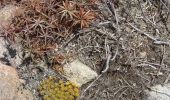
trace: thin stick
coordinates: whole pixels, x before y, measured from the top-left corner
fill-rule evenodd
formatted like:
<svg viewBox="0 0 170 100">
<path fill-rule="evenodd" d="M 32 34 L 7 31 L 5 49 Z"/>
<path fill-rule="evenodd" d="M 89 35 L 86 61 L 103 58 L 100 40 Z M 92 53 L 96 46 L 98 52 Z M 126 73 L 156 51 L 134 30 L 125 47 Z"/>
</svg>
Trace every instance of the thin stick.
<svg viewBox="0 0 170 100">
<path fill-rule="evenodd" d="M 81 98 L 85 97 L 84 96 L 84 94 L 91 86 L 92 88 L 92 86 L 102 75 L 108 71 L 109 67 L 109 63 L 111 56 L 112 55 L 108 55 L 106 65 L 106 67 L 98 77 L 85 89 L 81 95 L 80 99 Z M 118 54 L 113 55 L 116 56 Z M 115 58 L 116 58 L 116 57 L 115 56 Z"/>
<path fill-rule="evenodd" d="M 167 84 L 170 79 L 170 73 L 164 82 L 164 85 Z"/>
<path fill-rule="evenodd" d="M 151 37 L 148 33 L 144 32 L 130 23 L 127 24 L 129 25 L 137 31 L 146 36 L 152 40 L 156 41 L 156 40 L 152 35 Z"/>
<path fill-rule="evenodd" d="M 164 61 L 165 57 L 164 58 L 165 54 L 166 51 L 165 50 L 165 45 L 163 45 L 163 52 L 161 61 L 160 65 L 161 65 L 157 73 L 157 76 L 161 71 L 161 70 L 164 65 Z"/>
<path fill-rule="evenodd" d="M 108 71 L 109 67 L 109 63 L 111 58 L 111 54 L 108 54 L 107 60 L 106 63 L 106 67 L 102 72 L 102 73 L 106 73 Z"/>
<path fill-rule="evenodd" d="M 160 41 L 158 41 L 162 39 L 159 39 L 159 40 L 152 36 L 151 36 L 146 32 L 144 32 L 136 27 L 130 23 L 127 24 L 129 25 L 137 31 L 146 36 L 150 39 L 154 41 L 154 44 L 161 45 L 165 45 L 170 46 L 170 42 Z"/>
<path fill-rule="evenodd" d="M 170 10 L 162 0 L 159 1 L 165 6 L 166 9 L 168 10 L 168 12 L 170 12 Z M 170 3 L 170 1 L 169 0 L 167 0 L 167 4 L 170 5 L 169 3 Z M 168 3 L 169 2 L 169 3 Z"/>
<path fill-rule="evenodd" d="M 84 98 L 84 94 L 91 86 L 92 88 L 92 85 L 103 75 L 101 74 L 97 77 L 96 78 L 86 89 L 85 89 L 81 95 L 80 99 L 83 98 Z"/>
</svg>

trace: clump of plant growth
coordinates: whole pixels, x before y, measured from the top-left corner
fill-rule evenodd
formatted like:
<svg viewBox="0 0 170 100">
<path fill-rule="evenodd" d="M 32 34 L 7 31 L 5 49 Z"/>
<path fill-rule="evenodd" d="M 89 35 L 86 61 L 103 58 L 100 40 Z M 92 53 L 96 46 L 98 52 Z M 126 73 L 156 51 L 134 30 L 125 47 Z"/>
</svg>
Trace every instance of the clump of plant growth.
<svg viewBox="0 0 170 100">
<path fill-rule="evenodd" d="M 57 84 L 54 79 L 55 78 L 50 77 L 46 79 L 41 82 L 38 88 L 40 95 L 42 95 L 44 100 L 75 100 L 75 98 L 79 97 L 79 87 L 78 87 L 73 83 L 69 81 L 65 82 L 63 80 L 59 80 Z"/>
<path fill-rule="evenodd" d="M 17 5 L 24 9 L 24 13 L 20 16 L 15 17 L 12 24 L 14 31 L 13 29 L 12 33 L 15 33 L 15 37 L 20 39 L 19 40 L 20 44 L 22 44 L 23 49 L 34 54 L 42 55 L 44 52 L 53 51 L 56 47 L 56 45 L 61 45 L 62 42 L 68 40 L 70 35 L 73 35 L 75 30 L 79 30 L 89 26 L 92 21 L 94 18 L 95 12 L 92 11 L 92 6 L 89 6 L 90 2 L 88 1 L 83 5 L 84 2 L 68 0 L 26 0 L 18 2 Z"/>
<path fill-rule="evenodd" d="M 93 9 L 94 9 L 93 5 L 95 5 L 95 0 L 86 0 L 82 1 L 78 0 L 10 0 L 6 0 L 0 3 L 0 5 L 12 4 L 20 8 L 17 12 L 20 15 L 15 16 L 9 26 L 5 27 L 0 34 L 1 37 L 5 37 L 6 41 L 7 39 L 11 44 L 13 43 L 21 45 L 21 49 L 25 53 L 29 54 L 33 63 L 36 63 L 45 58 L 46 63 L 49 65 L 53 63 L 50 58 L 51 56 L 55 56 L 57 55 L 55 51 L 58 50 L 63 50 L 63 49 L 67 44 L 72 37 L 78 37 L 79 30 L 81 30 L 89 27 L 95 17 L 96 13 Z"/>
</svg>

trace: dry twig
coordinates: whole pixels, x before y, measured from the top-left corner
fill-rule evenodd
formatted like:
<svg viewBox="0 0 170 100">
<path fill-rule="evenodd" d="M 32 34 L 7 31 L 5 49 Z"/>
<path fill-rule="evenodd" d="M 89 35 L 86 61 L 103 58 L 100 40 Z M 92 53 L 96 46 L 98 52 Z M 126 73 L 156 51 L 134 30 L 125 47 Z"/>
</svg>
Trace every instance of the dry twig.
<svg viewBox="0 0 170 100">
<path fill-rule="evenodd" d="M 165 45 L 170 46 L 170 42 L 160 41 L 158 41 L 163 39 L 158 39 L 150 35 L 146 32 L 144 32 L 130 23 L 127 24 L 129 25 L 137 31 L 146 36 L 150 39 L 154 41 L 154 44 L 161 45 Z"/>
</svg>

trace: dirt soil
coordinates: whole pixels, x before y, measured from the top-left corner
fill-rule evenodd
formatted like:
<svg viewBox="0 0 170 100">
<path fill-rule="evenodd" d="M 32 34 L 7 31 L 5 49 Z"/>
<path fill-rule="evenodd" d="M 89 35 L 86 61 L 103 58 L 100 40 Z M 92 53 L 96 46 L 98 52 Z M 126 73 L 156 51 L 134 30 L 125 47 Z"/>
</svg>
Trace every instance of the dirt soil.
<svg viewBox="0 0 170 100">
<path fill-rule="evenodd" d="M 5 1 L 1 4 L 1 8 L 6 5 L 11 4 L 22 7 L 24 4 L 25 8 L 24 15 L 14 18 L 13 27 L 14 28 L 13 32 L 16 33 L 13 37 L 18 39 L 15 43 L 18 43 L 23 49 L 16 53 L 22 56 L 22 64 L 16 67 L 21 79 L 25 80 L 24 87 L 27 89 L 31 90 L 36 100 L 40 100 L 42 99 L 37 90 L 37 87 L 42 80 L 49 76 L 53 76 L 59 79 L 67 80 L 62 75 L 62 64 L 57 60 L 57 67 L 54 67 L 53 57 L 59 56 L 64 58 L 67 62 L 71 59 L 77 59 L 77 58 L 97 72 L 99 77 L 83 85 L 80 90 L 80 100 L 144 100 L 147 96 L 143 90 L 150 90 L 150 87 L 159 84 L 165 84 L 169 82 L 170 64 L 170 9 L 165 0 L 90 0 L 90 4 L 82 0 L 72 0 L 71 2 L 76 3 L 92 12 L 96 14 L 92 21 L 88 16 L 90 22 L 82 28 L 79 24 L 75 26 L 70 30 L 65 27 L 64 29 L 60 28 L 60 33 L 57 29 L 58 34 L 53 34 L 56 30 L 51 27 L 56 27 L 54 21 L 54 26 L 50 26 L 52 22 L 58 14 L 54 10 L 59 9 L 54 6 L 62 4 L 60 1 L 53 2 L 56 0 L 33 0 L 35 5 L 40 1 L 43 2 L 38 9 L 38 11 L 34 13 L 29 4 L 25 3 L 28 0 L 15 0 L 18 2 L 13 2 L 9 0 Z M 55 41 L 47 40 L 34 40 L 34 36 L 30 35 L 42 31 L 38 26 L 38 25 L 44 29 L 50 33 L 45 37 L 51 36 Z M 40 26 L 41 22 L 31 23 L 34 19 L 38 17 L 41 19 L 40 15 L 45 19 L 42 26 Z M 32 44 L 40 43 L 38 46 L 30 46 L 28 42 L 30 39 Z M 46 7 L 42 8 L 40 7 L 48 1 L 51 3 Z M 11 47 L 14 42 L 10 41 L 14 34 L 8 36 Z M 47 50 L 49 44 L 51 48 L 55 46 L 55 50 Z M 41 46 L 42 47 L 40 51 L 33 50 L 34 47 L 37 48 Z M 42 46 L 41 41 L 46 43 L 45 50 Z M 55 16 L 46 15 L 52 12 L 57 15 Z M 37 27 L 31 28 L 34 23 Z M 28 34 L 29 39 L 24 34 Z M 62 31 L 65 31 L 62 35 Z M 48 12 L 48 10 L 52 11 Z M 66 21 L 66 17 L 64 17 Z"/>
</svg>

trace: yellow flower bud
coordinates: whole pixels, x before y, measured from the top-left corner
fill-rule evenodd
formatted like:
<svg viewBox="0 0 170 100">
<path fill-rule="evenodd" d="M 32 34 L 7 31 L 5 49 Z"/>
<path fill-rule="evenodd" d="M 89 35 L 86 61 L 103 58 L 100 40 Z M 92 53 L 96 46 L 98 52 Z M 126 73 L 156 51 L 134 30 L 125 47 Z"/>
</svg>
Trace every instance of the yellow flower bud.
<svg viewBox="0 0 170 100">
<path fill-rule="evenodd" d="M 79 93 L 75 93 L 74 95 L 75 97 L 79 97 Z"/>
<path fill-rule="evenodd" d="M 59 80 L 59 84 L 63 84 L 63 81 L 61 80 Z"/>
<path fill-rule="evenodd" d="M 70 89 L 73 87 L 70 85 L 67 87 Z"/>
<path fill-rule="evenodd" d="M 44 100 L 46 100 L 48 97 L 48 95 L 44 95 L 43 99 L 44 97 Z"/>
<path fill-rule="evenodd" d="M 70 82 L 68 81 L 67 80 L 66 85 L 70 85 Z"/>
<path fill-rule="evenodd" d="M 71 85 L 74 87 L 76 87 L 76 84 L 72 82 Z"/>
<path fill-rule="evenodd" d="M 79 92 L 79 89 L 78 88 L 74 88 L 75 93 L 76 92 Z"/>
<path fill-rule="evenodd" d="M 68 98 L 70 99 L 68 100 L 74 100 L 74 96 L 70 95 Z"/>
</svg>

